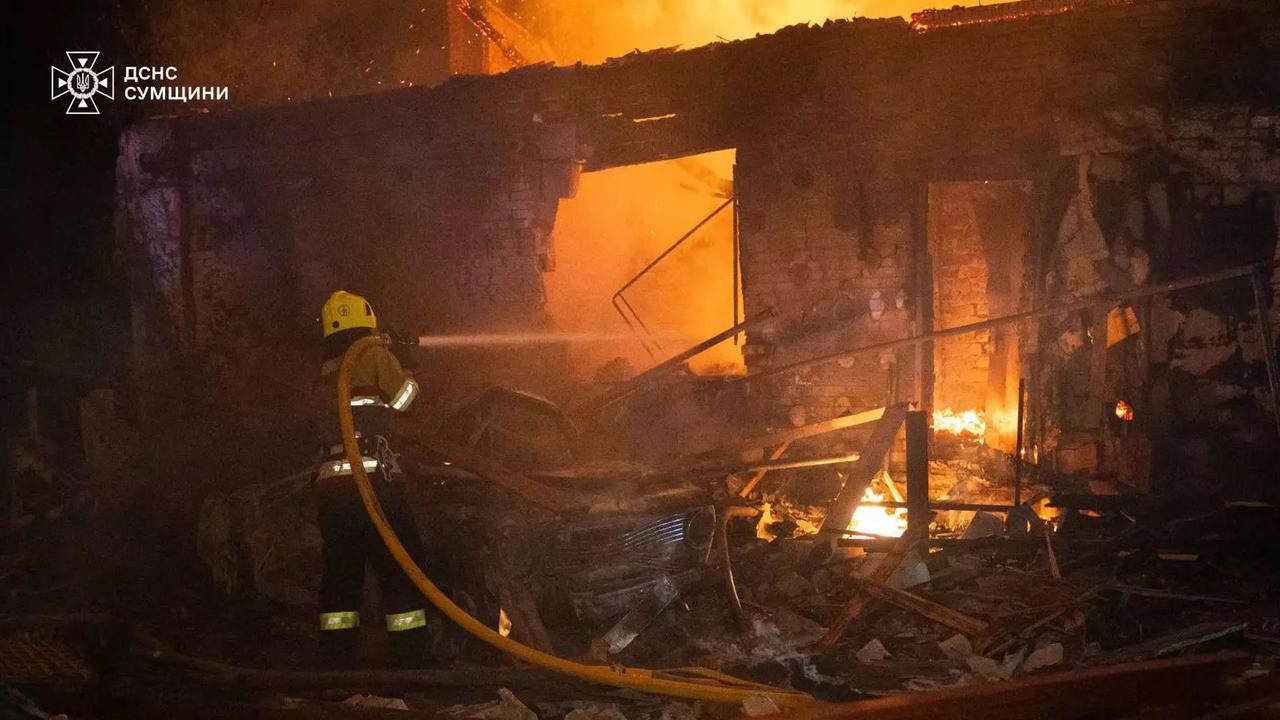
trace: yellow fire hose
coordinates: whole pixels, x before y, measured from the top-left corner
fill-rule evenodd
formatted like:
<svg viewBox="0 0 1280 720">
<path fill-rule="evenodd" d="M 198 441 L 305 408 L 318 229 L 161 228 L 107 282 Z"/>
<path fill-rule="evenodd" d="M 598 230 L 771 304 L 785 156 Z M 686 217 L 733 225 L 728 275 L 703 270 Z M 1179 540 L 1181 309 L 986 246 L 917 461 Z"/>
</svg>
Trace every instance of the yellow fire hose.
<svg viewBox="0 0 1280 720">
<path fill-rule="evenodd" d="M 351 372 L 357 359 L 373 346 L 386 343 L 381 337 L 373 336 L 355 341 L 343 356 L 338 379 L 338 411 L 345 454 L 367 513 L 386 546 L 403 571 L 432 604 L 467 632 L 503 652 L 531 664 L 585 681 L 680 698 L 738 705 L 751 696 L 771 698 L 780 708 L 791 708 L 814 704 L 817 700 L 808 694 L 755 683 L 704 668 L 686 668 L 658 670 L 584 664 L 543 652 L 501 635 L 470 615 L 444 595 L 410 556 L 385 518 L 366 471 L 355 435 L 353 415 L 349 404 Z"/>
</svg>

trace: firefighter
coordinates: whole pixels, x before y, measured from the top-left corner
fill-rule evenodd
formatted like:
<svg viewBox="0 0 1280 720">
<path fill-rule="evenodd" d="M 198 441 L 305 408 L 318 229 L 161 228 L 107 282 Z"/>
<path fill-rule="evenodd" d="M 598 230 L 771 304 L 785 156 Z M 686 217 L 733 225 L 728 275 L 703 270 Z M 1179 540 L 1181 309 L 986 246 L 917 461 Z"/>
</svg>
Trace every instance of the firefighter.
<svg viewBox="0 0 1280 720">
<path fill-rule="evenodd" d="M 376 333 L 377 319 L 368 301 L 357 295 L 340 290 L 332 294 L 322 308 L 324 362 L 321 369 L 322 459 L 314 476 L 322 540 L 323 574 L 320 593 L 320 626 L 325 662 L 331 667 L 352 667 L 358 660 L 360 615 L 366 565 L 372 565 L 380 585 L 392 663 L 402 667 L 422 667 L 430 658 L 425 601 L 391 556 L 365 511 L 342 445 L 336 404 L 338 371 L 345 352 L 357 339 Z M 402 474 L 390 445 L 393 415 L 409 408 L 418 393 L 418 385 L 388 348 L 379 344 L 366 351 L 354 366 L 351 377 L 351 403 L 362 460 L 389 523 L 416 562 L 423 564 L 423 548 L 413 515 L 405 499 Z"/>
</svg>

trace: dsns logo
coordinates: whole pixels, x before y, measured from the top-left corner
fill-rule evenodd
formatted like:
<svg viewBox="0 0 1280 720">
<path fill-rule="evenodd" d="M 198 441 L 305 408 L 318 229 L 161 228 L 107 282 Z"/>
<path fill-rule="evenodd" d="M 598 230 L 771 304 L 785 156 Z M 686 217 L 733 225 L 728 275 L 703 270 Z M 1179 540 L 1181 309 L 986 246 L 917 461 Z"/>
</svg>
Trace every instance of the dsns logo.
<svg viewBox="0 0 1280 720">
<path fill-rule="evenodd" d="M 94 97 L 100 95 L 109 99 L 114 99 L 114 66 L 98 71 L 94 69 L 99 55 L 98 51 L 69 51 L 65 53 L 70 63 L 70 70 L 64 70 L 55 66 L 51 66 L 51 99 L 57 99 L 65 95 L 71 95 L 66 114 L 98 115 L 99 110 Z"/>
</svg>

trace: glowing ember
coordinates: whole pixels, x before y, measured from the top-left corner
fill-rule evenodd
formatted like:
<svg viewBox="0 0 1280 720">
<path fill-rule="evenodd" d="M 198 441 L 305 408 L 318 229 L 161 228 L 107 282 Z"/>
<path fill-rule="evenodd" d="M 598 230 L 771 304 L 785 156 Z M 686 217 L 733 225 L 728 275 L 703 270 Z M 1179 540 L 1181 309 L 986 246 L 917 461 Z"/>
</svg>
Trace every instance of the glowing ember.
<svg viewBox="0 0 1280 720">
<path fill-rule="evenodd" d="M 985 414 L 974 410 L 968 410 L 957 413 L 950 408 L 932 413 L 933 429 L 938 432 L 943 432 L 980 443 L 984 442 L 987 424 Z"/>
<path fill-rule="evenodd" d="M 1134 420 L 1134 413 L 1133 408 L 1129 403 L 1124 400 L 1120 400 L 1115 403 L 1114 410 L 1117 419 L 1127 422 Z"/>
<path fill-rule="evenodd" d="M 883 536 L 900 537 L 905 531 L 907 527 L 906 510 L 901 508 L 893 508 L 858 506 L 847 528 L 850 532 L 863 533 L 875 536 Z M 863 502 L 882 502 L 885 498 L 884 494 L 876 492 L 869 486 L 862 497 Z"/>
</svg>

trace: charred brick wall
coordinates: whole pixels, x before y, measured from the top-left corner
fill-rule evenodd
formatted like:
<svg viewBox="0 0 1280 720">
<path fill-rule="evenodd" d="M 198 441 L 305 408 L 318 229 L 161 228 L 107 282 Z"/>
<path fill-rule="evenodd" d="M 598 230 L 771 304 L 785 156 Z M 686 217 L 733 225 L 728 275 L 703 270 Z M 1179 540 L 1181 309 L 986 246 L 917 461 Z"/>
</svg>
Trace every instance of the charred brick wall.
<svg viewBox="0 0 1280 720">
<path fill-rule="evenodd" d="M 204 444 L 226 448 L 230 441 L 273 461 L 254 464 L 254 471 L 270 475 L 309 462 L 312 451 L 308 418 L 316 400 L 320 330 L 316 320 L 321 302 L 335 289 L 343 288 L 369 296 L 383 327 L 414 333 L 450 333 L 536 327 L 542 320 L 541 272 L 546 263 L 546 242 L 557 197 L 542 165 L 508 153 L 503 137 L 478 138 L 464 146 L 443 146 L 434 134 L 374 113 L 365 128 L 293 122 L 288 133 L 261 132 L 272 120 L 262 116 L 244 124 L 152 122 L 133 129 L 122 140 L 120 217 L 132 276 L 136 373 L 147 426 L 174 430 L 186 437 L 174 445 Z M 555 375 L 538 371 L 541 363 L 555 363 L 555 353 L 431 354 L 424 352 L 404 358 L 420 365 L 428 404 L 452 402 L 501 376 L 526 385 Z"/>
<path fill-rule="evenodd" d="M 913 326 L 908 298 L 911 293 L 912 196 L 910 187 L 865 184 L 854 168 L 837 163 L 823 145 L 777 143 L 766 147 L 739 147 L 735 183 L 738 200 L 743 293 L 747 316 L 771 307 L 781 319 L 750 337 L 744 349 L 749 368 L 765 368 L 909 334 Z M 780 377 L 764 390 L 772 400 L 764 419 L 771 425 L 806 424 L 884 404 L 909 393 L 895 386 L 903 372 L 898 354 L 891 351 L 847 361 L 822 364 Z"/>
</svg>

